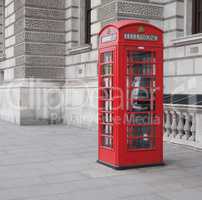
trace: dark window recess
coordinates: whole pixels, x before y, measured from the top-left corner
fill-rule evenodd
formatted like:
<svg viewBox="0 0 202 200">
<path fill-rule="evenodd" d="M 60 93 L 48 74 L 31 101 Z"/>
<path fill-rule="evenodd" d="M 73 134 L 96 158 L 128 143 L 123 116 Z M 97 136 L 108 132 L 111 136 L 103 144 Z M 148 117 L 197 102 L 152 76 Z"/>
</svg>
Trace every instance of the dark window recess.
<svg viewBox="0 0 202 200">
<path fill-rule="evenodd" d="M 193 34 L 202 33 L 202 1 L 200 0 L 193 0 L 192 11 L 192 32 Z"/>
<path fill-rule="evenodd" d="M 164 94 L 164 104 L 175 104 L 192 105 L 202 105 L 202 95 L 198 94 L 193 95 L 189 94 Z"/>
<path fill-rule="evenodd" d="M 85 42 L 86 44 L 90 44 L 91 40 L 91 0 L 85 0 Z"/>
</svg>

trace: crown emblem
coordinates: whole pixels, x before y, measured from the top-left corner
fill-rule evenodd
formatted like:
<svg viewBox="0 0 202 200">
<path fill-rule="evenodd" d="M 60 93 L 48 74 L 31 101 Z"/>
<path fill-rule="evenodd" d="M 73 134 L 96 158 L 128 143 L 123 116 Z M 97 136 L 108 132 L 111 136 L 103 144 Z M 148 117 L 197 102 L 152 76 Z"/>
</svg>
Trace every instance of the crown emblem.
<svg viewBox="0 0 202 200">
<path fill-rule="evenodd" d="M 144 26 L 139 26 L 138 31 L 140 33 L 146 32 L 145 31 L 145 30 Z"/>
</svg>

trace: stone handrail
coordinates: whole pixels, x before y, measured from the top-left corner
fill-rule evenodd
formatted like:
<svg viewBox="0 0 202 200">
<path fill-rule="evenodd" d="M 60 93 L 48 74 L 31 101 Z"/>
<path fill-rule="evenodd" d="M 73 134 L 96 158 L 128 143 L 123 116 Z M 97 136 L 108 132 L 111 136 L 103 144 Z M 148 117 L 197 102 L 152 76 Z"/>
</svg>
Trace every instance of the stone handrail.
<svg viewBox="0 0 202 200">
<path fill-rule="evenodd" d="M 169 141 L 177 143 L 183 143 L 185 144 L 194 146 L 194 144 L 196 141 L 196 121 L 197 109 L 193 107 L 177 105 L 173 105 L 165 104 L 164 107 L 164 139 L 165 141 Z"/>
</svg>

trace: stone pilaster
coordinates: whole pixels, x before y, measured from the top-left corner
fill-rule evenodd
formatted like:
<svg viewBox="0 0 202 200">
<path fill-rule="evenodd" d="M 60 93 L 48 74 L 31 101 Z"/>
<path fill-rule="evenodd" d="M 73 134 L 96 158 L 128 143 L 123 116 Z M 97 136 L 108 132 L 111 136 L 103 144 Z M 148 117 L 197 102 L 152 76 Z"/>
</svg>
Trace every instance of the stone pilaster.
<svg viewBox="0 0 202 200">
<path fill-rule="evenodd" d="M 3 24 L 4 22 L 3 23 L 4 17 L 3 18 L 4 13 L 3 10 L 4 12 L 3 7 L 3 0 L 0 0 L 0 61 L 2 61 L 3 57 L 3 48 L 4 44 L 3 37 Z"/>
<path fill-rule="evenodd" d="M 61 93 L 61 87 L 64 83 L 65 51 L 65 0 L 5 0 L 5 18 L 4 23 L 5 55 L 5 59 L 1 64 L 1 69 L 4 73 L 4 80 L 0 87 L 1 108 L 0 113 L 0 118 L 20 124 L 41 124 L 55 122 L 53 123 L 61 122 L 61 105 L 58 99 Z"/>
</svg>

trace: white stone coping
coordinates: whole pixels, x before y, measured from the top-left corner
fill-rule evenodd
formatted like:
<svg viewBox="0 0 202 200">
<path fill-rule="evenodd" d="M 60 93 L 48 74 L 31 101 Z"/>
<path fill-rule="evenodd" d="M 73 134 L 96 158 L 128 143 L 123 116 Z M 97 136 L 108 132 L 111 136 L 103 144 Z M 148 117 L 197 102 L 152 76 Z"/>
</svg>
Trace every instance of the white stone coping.
<svg viewBox="0 0 202 200">
<path fill-rule="evenodd" d="M 186 45 L 195 44 L 202 43 L 202 33 L 200 33 L 198 34 L 189 35 L 187 36 L 178 38 L 174 40 L 173 39 L 173 44 L 176 46 L 182 46 Z"/>
<path fill-rule="evenodd" d="M 171 110 L 171 108 L 180 110 L 181 108 L 181 110 L 186 109 L 191 111 L 192 110 L 193 111 L 202 112 L 202 106 L 200 105 L 191 105 L 177 104 L 164 104 L 164 108 L 170 108 Z"/>
<path fill-rule="evenodd" d="M 91 51 L 92 50 L 92 46 L 89 44 L 85 44 L 87 45 L 83 45 L 78 47 L 72 48 L 74 49 L 69 50 L 69 54 L 73 54 L 71 55 L 75 54 L 84 53 L 82 52 Z"/>
</svg>

